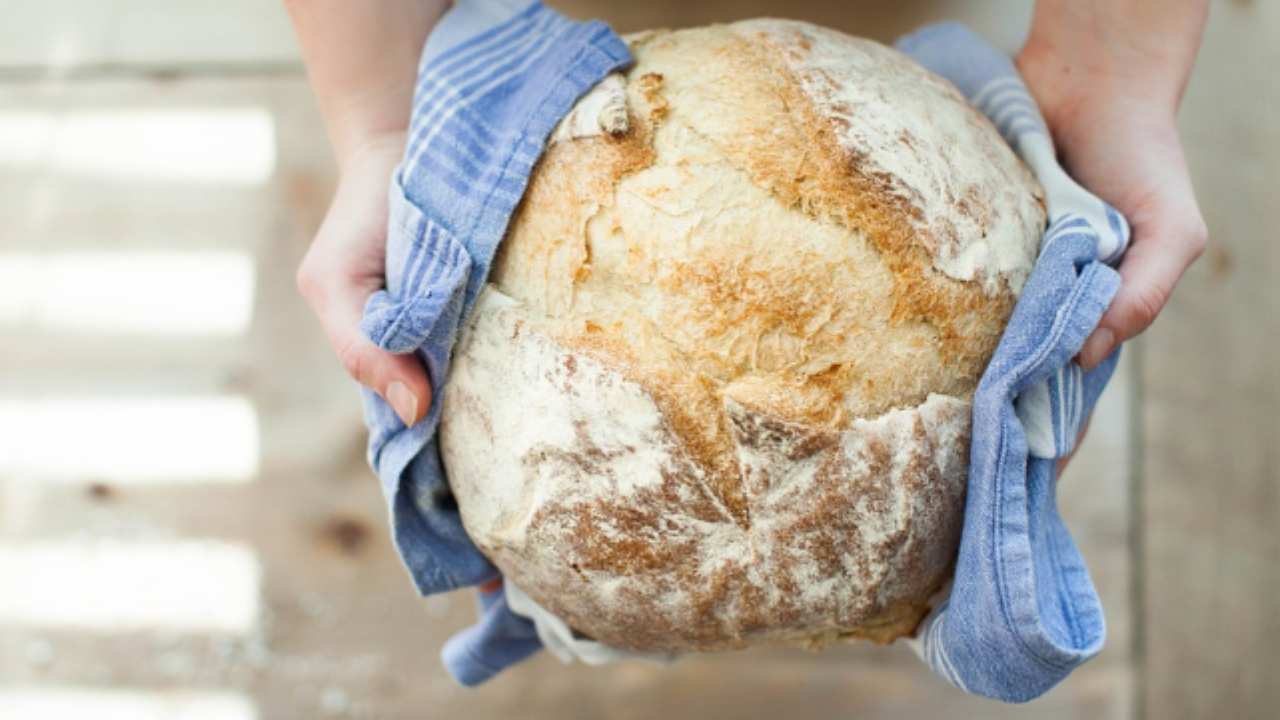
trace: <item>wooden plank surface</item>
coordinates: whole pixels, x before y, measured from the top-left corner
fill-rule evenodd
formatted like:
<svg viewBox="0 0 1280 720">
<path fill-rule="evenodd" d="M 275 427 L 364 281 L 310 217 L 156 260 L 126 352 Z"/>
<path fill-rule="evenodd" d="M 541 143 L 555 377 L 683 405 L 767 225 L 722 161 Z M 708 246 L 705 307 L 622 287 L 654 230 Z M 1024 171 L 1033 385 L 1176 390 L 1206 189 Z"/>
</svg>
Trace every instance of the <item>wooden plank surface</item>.
<svg viewBox="0 0 1280 720">
<path fill-rule="evenodd" d="M 1182 131 L 1211 238 L 1211 249 L 1185 280 L 1167 310 L 1142 342 L 1142 425 L 1143 663 L 1141 703 L 1150 718 L 1280 717 L 1280 464 L 1280 288 L 1280 232 L 1276 231 L 1280 208 L 1280 84 L 1274 75 L 1280 59 L 1275 40 L 1280 34 L 1280 9 L 1275 2 L 1215 3 L 1199 64 L 1184 102 Z"/>
</svg>

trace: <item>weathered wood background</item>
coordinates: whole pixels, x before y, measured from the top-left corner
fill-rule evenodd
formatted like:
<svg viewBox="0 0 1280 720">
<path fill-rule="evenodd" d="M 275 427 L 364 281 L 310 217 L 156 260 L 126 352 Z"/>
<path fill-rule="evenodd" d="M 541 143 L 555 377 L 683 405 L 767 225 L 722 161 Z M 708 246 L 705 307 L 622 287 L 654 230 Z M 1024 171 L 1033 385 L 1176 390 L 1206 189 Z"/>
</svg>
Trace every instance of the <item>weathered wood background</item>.
<svg viewBox="0 0 1280 720">
<path fill-rule="evenodd" d="M 1280 81 L 1280 9 L 1275 2 L 1217 2 L 1182 115 L 1185 144 L 1214 242 L 1153 330 L 1130 349 L 1095 418 L 1091 436 L 1062 483 L 1062 506 L 1086 554 L 1107 608 L 1110 636 L 1103 655 L 1029 707 L 1006 707 L 962 696 L 931 676 L 902 648 L 846 647 L 819 655 L 773 649 L 686 660 L 669 669 L 629 664 L 600 669 L 564 668 L 545 655 L 473 692 L 450 683 L 436 659 L 440 643 L 473 616 L 468 595 L 416 599 L 388 544 L 380 494 L 362 459 L 363 433 L 355 394 L 332 361 L 318 327 L 293 292 L 292 271 L 324 212 L 335 174 L 283 11 L 269 0 L 181 3 L 0 0 L 0 150 L 0 258 L 86 251 L 244 250 L 254 261 L 253 318 L 245 333 L 216 339 L 69 332 L 20 314 L 0 312 L 0 404 L 88 397 L 217 396 L 248 398 L 257 416 L 257 470 L 246 484 L 98 483 L 92 474 L 51 480 L 0 451 L 0 717 L 44 717 L 50 709 L 135 701 L 137 717 L 172 717 L 182 702 L 216 710 L 209 718 L 419 717 L 530 718 L 855 717 L 1266 718 L 1280 714 L 1280 376 L 1275 355 L 1280 348 Z M 107 541 L 152 548 L 193 540 L 223 542 L 249 551 L 260 569 L 254 621 L 242 630 L 111 626 L 90 610 L 118 588 L 66 585 L 88 619 L 80 625 L 26 619 L 2 598 L 51 586 L 61 569 L 43 568 L 42 579 L 12 574 L 24 554 L 48 546 L 81 551 Z M 96 112 L 215 112 L 229 107 L 263 111 L 271 117 L 273 170 L 262 184 L 238 185 L 87 175 L 75 169 L 75 139 L 30 128 Z M 805 18 L 885 40 L 930 20 L 960 18 L 1012 51 L 1025 33 L 1031 3 L 902 0 L 898 2 L 568 0 L 554 4 L 573 14 L 603 16 L 623 31 L 767 15 Z M 72 417 L 64 426 L 95 432 Z"/>
</svg>

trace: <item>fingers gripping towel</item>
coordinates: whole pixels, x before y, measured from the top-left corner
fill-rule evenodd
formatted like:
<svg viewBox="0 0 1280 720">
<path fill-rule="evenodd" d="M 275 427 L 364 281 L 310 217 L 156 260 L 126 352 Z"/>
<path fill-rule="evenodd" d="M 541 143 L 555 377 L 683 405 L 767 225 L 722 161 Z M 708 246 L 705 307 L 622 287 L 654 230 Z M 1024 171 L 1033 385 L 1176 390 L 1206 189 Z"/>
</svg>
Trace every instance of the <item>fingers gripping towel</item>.
<svg viewBox="0 0 1280 720">
<path fill-rule="evenodd" d="M 426 365 L 433 389 L 443 387 L 456 334 L 483 284 L 495 252 L 550 132 L 583 93 L 631 59 L 626 45 L 605 24 L 573 22 L 537 3 L 502 0 L 460 0 L 443 16 L 425 45 L 420 65 L 405 155 L 391 182 L 385 289 L 372 296 L 365 308 L 363 330 L 380 348 L 399 353 L 416 353 Z M 494 579 L 498 573 L 468 539 L 444 475 L 435 438 L 441 411 L 438 391 L 424 420 L 407 429 L 383 400 L 366 389 L 363 409 L 370 432 L 368 454 L 389 505 L 394 542 L 419 591 L 428 595 Z M 450 672 L 463 684 L 476 684 L 541 647 L 531 621 L 512 614 L 504 597 L 487 593 L 479 626 L 462 634 L 445 646 L 444 661 Z"/>
<path fill-rule="evenodd" d="M 975 394 L 965 515 L 960 550 L 950 596 L 942 600 L 918 630 L 913 646 L 933 669 L 962 690 L 1007 701 L 1026 701 L 1039 696 L 1100 650 L 1106 633 L 1101 605 L 1082 559 L 1056 509 L 1056 459 L 1069 454 L 1084 422 L 1116 366 L 1118 352 L 1087 374 L 1071 361 L 1119 288 L 1119 275 L 1104 263 L 1118 259 L 1128 242 L 1128 225 L 1118 213 L 1078 186 L 1058 167 L 1049 135 L 1037 107 L 1010 60 L 961 25 L 945 24 L 926 28 L 901 39 L 896 46 L 933 71 L 950 80 L 997 128 L 1035 173 L 1045 189 L 1049 222 L 1035 267 Z"/>
<path fill-rule="evenodd" d="M 1117 359 L 1085 374 L 1069 362 L 1118 288 L 1117 275 L 1103 263 L 1121 253 L 1128 236 L 1124 220 L 1068 179 L 1054 161 L 1052 146 L 1036 108 L 1008 60 L 960 26 L 946 25 L 921 31 L 901 41 L 900 48 L 951 81 L 994 122 L 1045 185 L 1051 221 L 1038 262 L 975 398 L 970 477 L 963 538 L 954 583 L 919 632 L 914 646 L 938 673 L 969 692 L 1012 701 L 1038 696 L 1096 652 L 1102 642 L 1102 615 L 1088 573 L 1054 507 L 1054 459 L 1070 451 L 1080 424 L 1101 392 Z M 386 286 L 366 306 L 364 329 L 372 340 L 392 352 L 415 352 L 426 364 L 434 388 L 442 387 L 458 328 L 467 315 L 549 133 L 581 94 L 631 59 L 624 43 L 603 24 L 573 22 L 540 5 L 501 0 L 461 0 L 442 19 L 424 47 L 406 154 L 392 181 Z M 370 429 L 369 457 L 389 503 L 395 543 L 419 590 L 425 594 L 474 585 L 496 576 L 496 571 L 468 540 L 450 494 L 435 439 L 441 409 L 435 399 L 425 421 L 406 429 L 378 395 L 365 391 L 365 416 Z M 445 644 L 445 667 L 464 685 L 480 683 L 545 645 L 561 658 L 601 663 L 631 655 L 583 639 L 509 583 L 505 592 L 482 593 L 480 621 Z"/>
</svg>

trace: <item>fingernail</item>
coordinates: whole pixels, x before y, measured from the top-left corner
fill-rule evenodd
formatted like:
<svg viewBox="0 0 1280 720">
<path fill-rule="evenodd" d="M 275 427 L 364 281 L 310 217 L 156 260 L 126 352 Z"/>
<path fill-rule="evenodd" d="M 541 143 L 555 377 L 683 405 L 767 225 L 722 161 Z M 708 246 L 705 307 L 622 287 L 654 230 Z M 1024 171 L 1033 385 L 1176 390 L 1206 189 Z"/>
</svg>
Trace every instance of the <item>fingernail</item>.
<svg viewBox="0 0 1280 720">
<path fill-rule="evenodd" d="M 393 381 L 388 386 L 385 395 L 386 399 L 406 426 L 412 425 L 416 418 L 418 402 L 416 398 L 406 385 L 398 381 Z"/>
<path fill-rule="evenodd" d="M 1079 354 L 1079 362 L 1083 370 L 1091 370 L 1103 360 L 1111 351 L 1114 340 L 1114 334 L 1109 328 L 1101 327 L 1096 330 L 1086 342 Z"/>
</svg>

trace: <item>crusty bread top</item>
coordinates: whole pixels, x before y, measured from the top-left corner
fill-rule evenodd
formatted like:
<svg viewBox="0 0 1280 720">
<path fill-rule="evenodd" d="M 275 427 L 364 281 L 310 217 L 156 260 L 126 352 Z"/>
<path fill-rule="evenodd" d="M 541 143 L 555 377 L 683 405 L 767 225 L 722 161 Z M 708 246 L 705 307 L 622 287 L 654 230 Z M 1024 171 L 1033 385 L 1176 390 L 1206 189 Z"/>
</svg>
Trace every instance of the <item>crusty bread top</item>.
<svg viewBox="0 0 1280 720">
<path fill-rule="evenodd" d="M 491 282 L 538 317 L 561 344 L 616 366 L 649 390 L 693 457 L 708 470 L 721 501 L 745 513 L 725 401 L 818 429 L 843 430 L 855 420 L 921 404 L 930 393 L 967 398 L 994 349 L 1037 248 L 1044 217 L 1038 185 L 990 125 L 950 86 L 890 48 L 796 21 L 758 20 L 697 29 L 645 33 L 631 40 L 636 63 L 626 74 L 627 130 L 555 143 L 545 152 L 496 263 Z"/>
<path fill-rule="evenodd" d="M 1037 254 L 1039 237 L 1045 219 L 1037 182 L 986 120 L 966 102 L 952 86 L 894 50 L 874 42 L 804 23 L 762 19 L 735 24 L 738 32 L 759 38 L 778 52 L 822 117 L 836 125 L 838 143 L 862 175 L 872 177 L 893 195 L 907 201 L 916 242 L 924 246 L 934 268 L 953 279 L 978 281 L 990 295 L 1005 289 L 1019 291 Z"/>
</svg>

